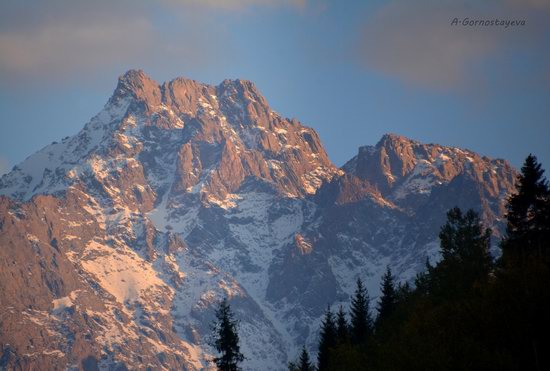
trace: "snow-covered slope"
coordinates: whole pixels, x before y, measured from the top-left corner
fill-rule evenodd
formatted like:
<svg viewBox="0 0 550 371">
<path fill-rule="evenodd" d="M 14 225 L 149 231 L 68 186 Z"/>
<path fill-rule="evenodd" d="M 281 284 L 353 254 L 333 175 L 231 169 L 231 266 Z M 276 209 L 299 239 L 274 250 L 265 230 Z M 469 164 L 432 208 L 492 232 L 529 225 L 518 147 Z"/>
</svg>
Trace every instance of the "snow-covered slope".
<svg viewBox="0 0 550 371">
<path fill-rule="evenodd" d="M 247 370 L 280 370 L 303 343 L 315 344 L 320 317 L 327 304 L 347 303 L 357 275 L 365 278 L 373 297 L 377 296 L 379 278 L 388 263 L 404 279 L 410 279 L 437 250 L 437 231 L 448 205 L 481 209 L 488 223 L 497 227 L 505 195 L 512 189 L 515 172 L 505 161 L 484 159 L 468 151 L 414 142 L 402 137 L 387 135 L 374 147 L 362 147 L 357 156 L 339 170 L 330 162 L 315 131 L 274 112 L 250 81 L 227 80 L 215 87 L 180 78 L 159 85 L 140 71 L 129 71 L 120 78 L 115 92 L 101 112 L 76 135 L 50 145 L 25 160 L 0 180 L 0 209 L 0 284 L 2 299 L 0 307 L 0 366 L 104 367 L 201 369 L 209 366 L 212 351 L 208 341 L 215 306 L 222 297 L 228 297 L 241 322 L 240 332 Z"/>
</svg>

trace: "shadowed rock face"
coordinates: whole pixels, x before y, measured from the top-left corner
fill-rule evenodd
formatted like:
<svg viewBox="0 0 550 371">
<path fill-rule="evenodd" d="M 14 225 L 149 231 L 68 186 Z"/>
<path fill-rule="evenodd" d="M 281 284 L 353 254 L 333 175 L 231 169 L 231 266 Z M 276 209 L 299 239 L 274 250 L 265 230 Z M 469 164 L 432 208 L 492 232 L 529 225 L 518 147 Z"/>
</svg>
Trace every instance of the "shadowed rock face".
<svg viewBox="0 0 550 371">
<path fill-rule="evenodd" d="M 482 212 L 485 222 L 499 231 L 505 196 L 511 192 L 516 173 L 506 161 L 483 158 L 469 151 L 418 142 L 388 134 L 375 146 L 360 147 L 358 155 L 339 170 L 330 162 L 315 131 L 275 113 L 250 81 L 225 80 L 217 87 L 182 78 L 159 84 L 140 71 L 132 70 L 120 77 L 114 93 L 101 112 L 76 135 L 51 144 L 25 160 L 0 179 L 0 279 L 0 368 L 108 368 L 201 369 L 210 365 L 208 339 L 216 301 L 228 296 L 241 324 L 240 332 L 247 369 L 280 370 L 303 342 L 314 345 L 320 316 L 328 303 L 347 302 L 357 275 L 363 276 L 373 297 L 377 296 L 379 278 L 389 263 L 402 279 L 410 279 L 423 266 L 426 256 L 436 256 L 438 229 L 451 206 L 472 207 Z"/>
</svg>

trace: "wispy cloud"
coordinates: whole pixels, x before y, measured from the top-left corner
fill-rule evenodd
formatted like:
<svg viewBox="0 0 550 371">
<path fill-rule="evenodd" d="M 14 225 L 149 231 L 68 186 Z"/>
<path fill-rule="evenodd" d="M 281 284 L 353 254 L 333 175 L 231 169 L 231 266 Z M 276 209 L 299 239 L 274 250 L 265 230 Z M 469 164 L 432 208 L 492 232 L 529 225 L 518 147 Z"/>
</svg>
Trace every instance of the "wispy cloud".
<svg viewBox="0 0 550 371">
<path fill-rule="evenodd" d="M 216 59 L 222 54 L 228 57 L 231 43 L 222 25 L 216 22 L 216 16 L 241 15 L 258 8 L 281 7 L 300 8 L 305 6 L 305 0 L 168 0 L 148 1 L 144 0 L 96 1 L 31 0 L 23 1 L 6 0 L 0 7 L 0 81 L 15 83 L 37 79 L 61 80 L 80 75 L 92 75 L 100 69 L 116 69 L 120 66 L 154 67 L 160 69 L 178 64 L 179 70 L 203 65 Z M 171 22 L 170 28 L 165 22 Z"/>
<path fill-rule="evenodd" d="M 494 64 L 503 73 L 514 67 L 518 57 L 527 57 L 534 55 L 548 60 L 549 52 L 546 42 L 549 38 L 548 18 L 550 7 L 550 2 L 541 0 L 515 0 L 511 1 L 499 0 L 476 1 L 470 0 L 461 2 L 426 0 L 414 1 L 395 0 L 384 6 L 365 20 L 357 48 L 360 61 L 367 69 L 397 78 L 412 84 L 439 89 L 451 89 L 482 83 L 488 70 L 480 67 L 492 58 L 509 53 L 515 53 L 513 58 L 504 57 Z M 456 17 L 460 22 L 466 18 L 473 20 L 526 20 L 526 26 L 512 27 L 485 26 L 471 27 L 451 24 Z M 524 72 L 545 74 L 543 69 L 535 70 L 525 65 Z"/>
<path fill-rule="evenodd" d="M 112 17 L 92 18 L 86 19 L 69 19 L 64 21 L 41 24 L 29 29 L 17 30 L 0 34 L 0 68 L 5 76 L 18 77 L 22 75 L 36 76 L 42 74 L 66 74 L 81 71 L 93 66 L 99 66 L 123 60 L 137 57 L 144 51 L 150 53 L 154 51 L 155 38 L 152 25 L 148 19 L 141 17 L 130 17 L 119 19 Z"/>
<path fill-rule="evenodd" d="M 253 6 L 288 6 L 302 8 L 306 5 L 306 0 L 168 0 L 173 3 L 190 4 L 197 6 L 204 7 L 227 9 L 232 10 L 241 9 Z"/>
</svg>

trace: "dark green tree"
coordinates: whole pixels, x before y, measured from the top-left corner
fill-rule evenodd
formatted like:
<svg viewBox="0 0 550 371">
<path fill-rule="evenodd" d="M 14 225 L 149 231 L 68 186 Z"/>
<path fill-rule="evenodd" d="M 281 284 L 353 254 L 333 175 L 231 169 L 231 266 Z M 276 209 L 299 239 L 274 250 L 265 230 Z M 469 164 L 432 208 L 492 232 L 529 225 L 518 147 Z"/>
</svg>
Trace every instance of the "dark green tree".
<svg viewBox="0 0 550 371">
<path fill-rule="evenodd" d="M 336 322 L 337 344 L 347 344 L 349 341 L 349 325 L 346 318 L 346 314 L 343 308 L 340 304 L 336 317 Z"/>
<path fill-rule="evenodd" d="M 517 180 L 517 192 L 508 198 L 506 236 L 501 245 L 503 252 L 504 262 L 508 259 L 524 259 L 527 255 L 548 253 L 550 237 L 550 195 L 547 181 L 544 176 L 544 171 L 536 157 L 530 154 L 526 159 Z"/>
<path fill-rule="evenodd" d="M 487 280 L 492 268 L 492 258 L 489 251 L 491 235 L 490 229 L 484 229 L 478 214 L 470 209 L 464 214 L 460 209 L 455 207 L 447 213 L 447 222 L 442 227 L 439 235 L 440 241 L 440 250 L 442 258 L 435 267 L 427 265 L 432 294 L 440 294 L 446 297 L 452 296 L 469 291 L 473 286 Z"/>
<path fill-rule="evenodd" d="M 237 371 L 241 369 L 239 365 L 244 359 L 244 355 L 240 352 L 239 339 L 237 328 L 237 321 L 236 321 L 226 298 L 224 298 L 220 303 L 216 311 L 216 321 L 214 325 L 215 338 L 213 344 L 220 356 L 213 359 L 216 364 L 219 371 Z"/>
<path fill-rule="evenodd" d="M 393 313 L 387 322 L 377 328 L 374 341 L 375 349 L 369 361 L 378 369 L 415 369 L 430 370 L 453 369 L 501 369 L 507 360 L 498 358 L 499 352 L 490 348 L 488 341 L 494 322 L 489 326 L 485 302 L 481 300 L 487 291 L 493 269 L 491 257 L 489 253 L 490 241 L 490 232 L 484 228 L 478 215 L 472 210 L 465 213 L 456 207 L 448 212 L 446 222 L 439 231 L 441 260 L 433 265 L 426 261 L 426 271 L 417 275 L 415 289 L 402 285 L 395 291 L 397 298 Z"/>
<path fill-rule="evenodd" d="M 395 281 L 394 277 L 389 266 L 387 266 L 386 273 L 382 276 L 381 291 L 381 296 L 377 307 L 378 315 L 377 319 L 377 323 L 381 323 L 391 315 L 395 309 L 396 304 L 397 300 L 397 295 L 394 281 Z"/>
<path fill-rule="evenodd" d="M 309 354 L 306 349 L 305 345 L 304 345 L 301 352 L 298 362 L 295 369 L 297 371 L 314 371 L 314 367 L 312 363 L 311 362 Z"/>
<path fill-rule="evenodd" d="M 320 338 L 318 350 L 317 361 L 317 368 L 319 371 L 323 371 L 328 369 L 329 362 L 331 349 L 333 349 L 337 344 L 337 329 L 336 324 L 334 319 L 334 315 L 331 311 L 330 306 L 328 307 L 321 325 Z"/>
<path fill-rule="evenodd" d="M 373 328 L 373 323 L 370 311 L 369 296 L 366 288 L 360 278 L 358 278 L 356 284 L 356 289 L 351 303 L 350 312 L 351 325 L 350 330 L 352 343 L 356 345 L 360 344 L 364 344 L 372 332 Z"/>
<path fill-rule="evenodd" d="M 508 198 L 506 235 L 501 243 L 502 255 L 499 268 L 496 272 L 496 284 L 492 291 L 492 317 L 506 326 L 498 327 L 498 344 L 503 345 L 505 349 L 502 353 L 510 354 L 519 369 L 550 369 L 550 292 L 547 287 L 550 280 L 550 192 L 548 183 L 544 177 L 544 171 L 534 155 L 529 155 L 525 161 L 516 184 L 517 192 Z"/>
</svg>

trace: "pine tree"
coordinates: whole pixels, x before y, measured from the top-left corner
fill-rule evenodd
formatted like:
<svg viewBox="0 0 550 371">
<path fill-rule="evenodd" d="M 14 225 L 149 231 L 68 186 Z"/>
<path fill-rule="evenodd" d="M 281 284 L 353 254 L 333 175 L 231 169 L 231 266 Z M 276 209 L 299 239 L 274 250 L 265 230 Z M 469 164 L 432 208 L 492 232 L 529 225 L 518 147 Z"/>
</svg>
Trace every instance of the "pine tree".
<svg viewBox="0 0 550 371">
<path fill-rule="evenodd" d="M 392 274 L 391 270 L 388 265 L 386 271 L 382 278 L 381 289 L 381 297 L 377 309 L 378 312 L 377 323 L 380 323 L 389 317 L 394 310 L 396 305 L 397 299 L 397 295 L 394 282 L 394 278 Z"/>
<path fill-rule="evenodd" d="M 298 371 L 312 371 L 314 370 L 314 366 L 312 364 L 310 360 L 309 354 L 306 349 L 305 344 L 302 348 L 302 349 L 296 369 Z"/>
<path fill-rule="evenodd" d="M 444 296 L 453 295 L 465 292 L 472 288 L 474 284 L 487 280 L 492 269 L 492 258 L 489 251 L 491 234 L 490 229 L 484 229 L 478 214 L 472 210 L 468 210 L 464 215 L 459 208 L 453 208 L 447 214 L 447 222 L 442 227 L 439 235 L 440 239 L 440 248 L 442 259 L 435 267 L 428 269 L 433 292 L 442 294 Z"/>
<path fill-rule="evenodd" d="M 341 304 L 336 316 L 336 322 L 337 344 L 345 344 L 349 342 L 349 325 L 346 319 L 346 315 Z"/>
<path fill-rule="evenodd" d="M 505 261 L 509 259 L 521 259 L 534 253 L 541 254 L 548 254 L 550 235 L 550 194 L 548 184 L 544 176 L 544 171 L 534 155 L 529 155 L 525 161 L 517 182 L 517 193 L 512 195 L 508 200 L 506 238 L 502 241 L 503 257 Z"/>
<path fill-rule="evenodd" d="M 330 352 L 336 345 L 337 328 L 334 320 L 334 316 L 330 309 L 330 306 L 328 307 L 321 325 L 320 338 L 318 350 L 317 363 L 317 367 L 319 371 L 323 371 L 328 369 L 329 362 L 330 356 Z"/>
<path fill-rule="evenodd" d="M 365 343 L 372 332 L 373 324 L 370 312 L 369 303 L 369 298 L 367 290 L 364 286 L 360 278 L 357 278 L 357 285 L 354 296 L 352 300 L 350 309 L 351 325 L 351 342 L 356 345 Z"/>
<path fill-rule="evenodd" d="M 507 324 L 498 334 L 498 338 L 518 364 L 518 369 L 550 369 L 550 340 L 548 336 L 550 329 L 550 292 L 546 284 L 550 281 L 550 193 L 549 186 L 544 176 L 544 171 L 534 155 L 529 155 L 525 161 L 516 184 L 517 192 L 508 198 L 506 235 L 501 244 L 502 250 L 501 269 L 496 272 L 496 297 L 491 314 L 500 318 L 498 322 Z M 503 306 L 504 301 L 507 305 Z"/>
<path fill-rule="evenodd" d="M 244 359 L 244 355 L 240 352 L 239 339 L 237 331 L 237 321 L 234 320 L 232 311 L 225 297 L 220 303 L 218 308 L 216 311 L 216 318 L 217 320 L 214 326 L 215 335 L 214 346 L 217 351 L 221 355 L 213 359 L 216 364 L 219 371 L 237 371 L 241 369 L 239 365 Z"/>
</svg>

